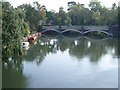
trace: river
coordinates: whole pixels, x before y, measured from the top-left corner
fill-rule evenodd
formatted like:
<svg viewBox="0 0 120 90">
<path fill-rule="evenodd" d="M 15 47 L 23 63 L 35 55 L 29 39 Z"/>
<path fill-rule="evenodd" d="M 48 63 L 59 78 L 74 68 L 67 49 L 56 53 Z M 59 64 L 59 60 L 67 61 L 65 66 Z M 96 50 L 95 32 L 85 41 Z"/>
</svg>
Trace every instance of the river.
<svg viewBox="0 0 120 90">
<path fill-rule="evenodd" d="M 3 88 L 118 88 L 118 40 L 112 38 L 108 38 L 104 40 L 89 39 L 87 38 L 82 37 L 78 38 L 56 37 L 40 37 L 40 38 L 35 45 L 31 45 L 29 49 L 28 50 L 24 50 L 24 54 L 22 57 L 16 58 L 8 58 L 10 59 L 5 61 L 7 62 L 2 62 L 2 74 L 3 72 L 2 84 Z"/>
</svg>

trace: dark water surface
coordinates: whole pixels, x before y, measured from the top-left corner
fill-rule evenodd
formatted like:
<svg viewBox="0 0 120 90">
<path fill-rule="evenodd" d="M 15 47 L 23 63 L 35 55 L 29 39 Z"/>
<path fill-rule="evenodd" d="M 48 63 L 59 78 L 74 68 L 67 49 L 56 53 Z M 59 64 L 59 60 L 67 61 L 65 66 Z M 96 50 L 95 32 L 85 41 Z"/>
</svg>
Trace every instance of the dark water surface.
<svg viewBox="0 0 120 90">
<path fill-rule="evenodd" d="M 5 62 L 2 63 L 3 67 L 3 83 L 2 81 L 3 87 L 31 88 L 118 88 L 118 43 L 117 39 L 109 38 L 105 40 L 94 40 L 82 38 L 51 38 L 43 37 L 38 40 L 37 44 L 31 46 L 28 50 L 24 52 L 25 54 L 23 57 L 19 58 L 14 58 L 13 60 L 9 59 L 9 61 Z"/>
</svg>

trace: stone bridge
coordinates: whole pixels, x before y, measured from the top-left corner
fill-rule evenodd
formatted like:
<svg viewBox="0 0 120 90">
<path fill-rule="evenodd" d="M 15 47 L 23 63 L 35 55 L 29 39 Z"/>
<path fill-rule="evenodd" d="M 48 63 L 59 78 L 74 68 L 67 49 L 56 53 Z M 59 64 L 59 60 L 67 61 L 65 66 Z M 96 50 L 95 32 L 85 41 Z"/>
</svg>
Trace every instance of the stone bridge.
<svg viewBox="0 0 120 90">
<path fill-rule="evenodd" d="M 43 25 L 42 30 L 39 31 L 43 34 L 46 32 L 50 31 L 57 32 L 59 34 L 63 34 L 69 31 L 71 31 L 79 33 L 83 35 L 88 33 L 91 32 L 101 32 L 108 35 L 108 36 L 112 36 L 112 34 L 109 30 L 109 27 L 107 26 L 44 26 Z"/>
</svg>

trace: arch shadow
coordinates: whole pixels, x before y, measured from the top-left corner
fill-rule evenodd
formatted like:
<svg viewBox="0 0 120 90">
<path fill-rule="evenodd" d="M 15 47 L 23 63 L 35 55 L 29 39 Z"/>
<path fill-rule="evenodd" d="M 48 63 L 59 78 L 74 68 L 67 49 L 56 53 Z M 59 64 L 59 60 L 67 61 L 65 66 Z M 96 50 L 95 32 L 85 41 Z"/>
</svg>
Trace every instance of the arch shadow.
<svg viewBox="0 0 120 90">
<path fill-rule="evenodd" d="M 75 29 L 67 29 L 61 32 L 61 34 L 62 34 L 66 33 L 70 31 L 80 33 L 78 34 L 83 34 L 83 32 Z"/>
<path fill-rule="evenodd" d="M 55 29 L 47 29 L 41 32 L 43 34 L 49 32 L 53 33 L 52 32 L 59 34 L 59 31 Z"/>
</svg>

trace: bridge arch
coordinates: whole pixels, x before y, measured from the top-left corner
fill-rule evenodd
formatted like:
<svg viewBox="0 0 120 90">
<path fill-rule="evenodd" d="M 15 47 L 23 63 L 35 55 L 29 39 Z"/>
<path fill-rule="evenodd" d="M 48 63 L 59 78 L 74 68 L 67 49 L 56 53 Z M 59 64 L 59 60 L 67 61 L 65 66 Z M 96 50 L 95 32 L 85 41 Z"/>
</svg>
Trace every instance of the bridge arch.
<svg viewBox="0 0 120 90">
<path fill-rule="evenodd" d="M 81 31 L 74 29 L 67 29 L 61 32 L 63 34 L 69 31 L 78 32 L 76 33 L 82 34 L 82 31 Z"/>
<path fill-rule="evenodd" d="M 84 33 L 84 35 L 88 33 L 95 32 L 101 32 L 107 35 L 108 37 L 109 33 L 105 30 L 86 30 Z"/>
<path fill-rule="evenodd" d="M 48 29 L 44 30 L 40 33 L 44 34 L 43 33 L 52 31 L 53 32 L 59 33 L 59 31 L 55 29 Z"/>
<path fill-rule="evenodd" d="M 104 41 L 108 39 L 108 37 L 107 37 L 100 39 L 93 39 L 89 37 L 85 36 L 84 37 L 84 38 L 90 41 L 99 41 L 97 42 L 102 41 Z"/>
</svg>

